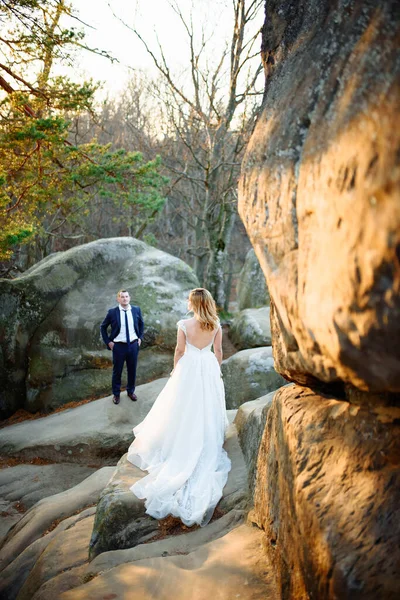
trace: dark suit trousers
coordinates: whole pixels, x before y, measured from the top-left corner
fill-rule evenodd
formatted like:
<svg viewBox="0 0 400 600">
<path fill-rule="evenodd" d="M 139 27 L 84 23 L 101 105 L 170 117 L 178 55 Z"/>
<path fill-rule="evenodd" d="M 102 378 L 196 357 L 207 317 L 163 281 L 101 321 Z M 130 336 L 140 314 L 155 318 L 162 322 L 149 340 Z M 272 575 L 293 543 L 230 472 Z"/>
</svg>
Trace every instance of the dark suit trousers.
<svg viewBox="0 0 400 600">
<path fill-rule="evenodd" d="M 132 394 L 135 390 L 136 372 L 139 348 L 138 341 L 136 340 L 130 344 L 118 342 L 115 343 L 112 351 L 113 359 L 112 390 L 114 395 L 119 396 L 121 388 L 121 378 L 124 364 L 126 361 L 128 375 L 127 392 Z"/>
</svg>

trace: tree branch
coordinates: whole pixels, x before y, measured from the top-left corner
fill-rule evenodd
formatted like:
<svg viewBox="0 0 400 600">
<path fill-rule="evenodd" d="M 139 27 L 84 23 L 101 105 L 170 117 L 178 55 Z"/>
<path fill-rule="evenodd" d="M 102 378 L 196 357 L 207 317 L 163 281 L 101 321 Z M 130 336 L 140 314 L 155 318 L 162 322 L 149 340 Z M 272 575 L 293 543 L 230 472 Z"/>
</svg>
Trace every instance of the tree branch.
<svg viewBox="0 0 400 600">
<path fill-rule="evenodd" d="M 10 75 L 16 80 L 22 83 L 30 90 L 33 95 L 41 97 L 48 100 L 48 96 L 41 90 L 34 87 L 28 82 L 23 78 L 16 74 L 9 68 L 5 64 L 0 63 L 0 68 L 6 72 Z M 10 90 L 15 91 L 11 87 Z M 3 86 L 2 84 L 3 89 L 7 89 Z M 9 93 L 11 91 L 5 90 Z"/>
</svg>

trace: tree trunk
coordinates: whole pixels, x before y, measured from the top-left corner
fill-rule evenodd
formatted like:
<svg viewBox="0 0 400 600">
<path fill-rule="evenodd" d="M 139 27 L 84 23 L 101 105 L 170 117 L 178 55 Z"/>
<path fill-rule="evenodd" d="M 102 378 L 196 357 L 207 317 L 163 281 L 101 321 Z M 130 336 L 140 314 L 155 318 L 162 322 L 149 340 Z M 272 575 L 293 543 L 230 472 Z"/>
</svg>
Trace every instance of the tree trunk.
<svg viewBox="0 0 400 600">
<path fill-rule="evenodd" d="M 228 249 L 234 222 L 235 213 L 230 206 L 225 205 L 223 210 L 221 210 L 221 215 L 216 228 L 215 224 L 208 229 L 207 233 L 210 251 L 207 267 L 205 284 L 215 299 L 218 309 L 221 310 L 225 308 L 226 296 L 226 287 L 225 280 L 226 266 L 229 256 Z"/>
</svg>

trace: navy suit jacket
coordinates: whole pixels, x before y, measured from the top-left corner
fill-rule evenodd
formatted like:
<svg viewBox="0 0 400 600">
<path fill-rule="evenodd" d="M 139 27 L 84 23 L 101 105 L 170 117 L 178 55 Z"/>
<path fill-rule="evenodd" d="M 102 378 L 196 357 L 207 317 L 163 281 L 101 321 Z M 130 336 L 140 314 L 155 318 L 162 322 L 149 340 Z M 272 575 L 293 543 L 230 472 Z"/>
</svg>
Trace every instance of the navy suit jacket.
<svg viewBox="0 0 400 600">
<path fill-rule="evenodd" d="M 100 327 L 102 338 L 108 349 L 110 349 L 108 344 L 116 338 L 120 332 L 121 326 L 120 310 L 119 306 L 109 309 L 105 318 Z M 139 339 L 142 339 L 144 330 L 144 323 L 140 308 L 137 306 L 131 305 L 132 314 L 135 332 Z M 110 325 L 111 327 L 110 337 L 107 331 Z"/>
</svg>

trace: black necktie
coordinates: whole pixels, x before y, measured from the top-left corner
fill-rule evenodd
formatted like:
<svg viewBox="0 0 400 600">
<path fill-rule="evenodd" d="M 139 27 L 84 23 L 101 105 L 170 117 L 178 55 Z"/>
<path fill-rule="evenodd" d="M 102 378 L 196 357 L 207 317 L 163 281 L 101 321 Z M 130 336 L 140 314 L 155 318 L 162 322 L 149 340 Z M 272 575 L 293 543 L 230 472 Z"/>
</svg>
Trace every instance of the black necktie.
<svg viewBox="0 0 400 600">
<path fill-rule="evenodd" d="M 128 311 L 124 309 L 125 314 L 125 318 L 126 334 L 126 339 L 128 345 L 130 342 L 129 328 L 128 324 L 128 320 L 127 313 Z"/>
</svg>

